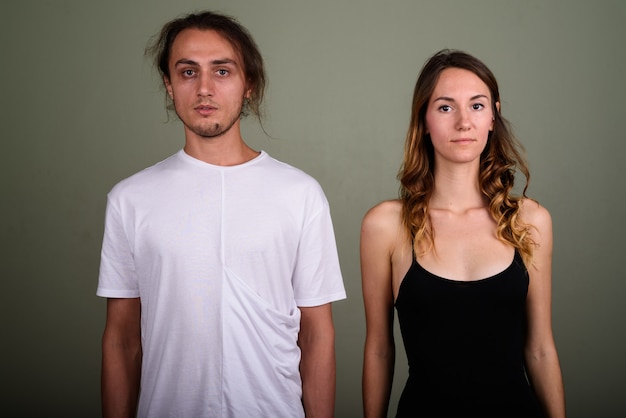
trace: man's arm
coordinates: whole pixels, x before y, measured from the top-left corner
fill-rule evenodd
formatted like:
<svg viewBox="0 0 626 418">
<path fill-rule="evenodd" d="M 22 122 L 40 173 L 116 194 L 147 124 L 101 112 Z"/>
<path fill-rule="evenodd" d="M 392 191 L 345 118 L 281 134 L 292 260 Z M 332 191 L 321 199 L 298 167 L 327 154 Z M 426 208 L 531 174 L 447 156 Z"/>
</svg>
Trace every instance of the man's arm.
<svg viewBox="0 0 626 418">
<path fill-rule="evenodd" d="M 141 347 L 141 333 L 140 329 L 141 307 L 140 298 L 126 299 L 120 299 L 108 298 L 107 303 L 107 311 L 106 324 L 102 340 L 102 366 L 101 385 L 102 407 L 103 417 L 135 417 L 136 413 L 139 391 L 142 352 Z"/>
<path fill-rule="evenodd" d="M 301 325 L 298 340 L 298 344 L 301 350 L 301 358 L 300 369 L 303 387 L 303 403 L 307 418 L 328 417 L 334 417 L 336 379 L 336 368 L 334 343 L 335 337 L 331 304 L 329 303 L 324 305 L 313 307 L 301 307 Z"/>
</svg>

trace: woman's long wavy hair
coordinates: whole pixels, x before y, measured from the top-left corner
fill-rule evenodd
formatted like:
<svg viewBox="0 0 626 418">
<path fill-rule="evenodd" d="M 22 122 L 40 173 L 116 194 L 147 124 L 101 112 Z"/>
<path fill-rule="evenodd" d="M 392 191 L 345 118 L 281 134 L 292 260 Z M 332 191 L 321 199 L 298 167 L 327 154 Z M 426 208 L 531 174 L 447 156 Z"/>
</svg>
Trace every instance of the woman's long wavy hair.
<svg viewBox="0 0 626 418">
<path fill-rule="evenodd" d="M 490 134 L 485 148 L 480 157 L 479 182 L 480 190 L 489 203 L 489 211 L 497 224 L 496 233 L 498 239 L 511 245 L 518 250 L 527 265 L 531 264 L 535 244 L 529 234 L 529 226 L 522 222 L 519 215 L 521 200 L 525 197 L 529 179 L 529 173 L 522 147 L 513 135 L 509 122 L 501 114 L 495 103 L 500 102 L 498 85 L 494 75 L 485 64 L 476 58 L 462 51 L 442 50 L 434 55 L 424 64 L 417 81 L 414 92 L 411 118 L 405 145 L 403 163 L 398 175 L 400 182 L 400 196 L 403 206 L 402 216 L 403 222 L 415 244 L 414 251 L 424 254 L 434 249 L 434 232 L 431 225 L 429 213 L 429 203 L 434 187 L 434 149 L 426 128 L 425 119 L 428 103 L 441 73 L 448 68 L 458 68 L 470 71 L 479 77 L 487 86 L 491 93 L 492 110 L 495 118 L 493 130 Z M 526 182 L 520 197 L 512 194 L 514 185 L 516 171 L 523 172 Z"/>
</svg>

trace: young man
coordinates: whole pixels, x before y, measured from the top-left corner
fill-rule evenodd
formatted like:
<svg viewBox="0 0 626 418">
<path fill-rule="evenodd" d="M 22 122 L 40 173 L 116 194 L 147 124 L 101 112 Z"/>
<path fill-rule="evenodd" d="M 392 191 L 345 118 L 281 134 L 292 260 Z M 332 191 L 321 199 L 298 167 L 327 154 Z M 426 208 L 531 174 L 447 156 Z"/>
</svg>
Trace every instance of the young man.
<svg viewBox="0 0 626 418">
<path fill-rule="evenodd" d="M 162 76 L 167 95 L 184 126 L 185 147 L 169 158 L 118 183 L 109 194 L 97 295 L 108 298 L 106 327 L 103 335 L 102 392 L 104 416 L 278 417 L 333 416 L 335 385 L 334 331 L 330 302 L 345 298 L 328 204 L 318 182 L 302 172 L 250 148 L 240 136 L 240 118 L 248 109 L 258 116 L 265 85 L 263 61 L 249 33 L 231 18 L 210 12 L 189 15 L 167 23 L 150 49 Z"/>
</svg>

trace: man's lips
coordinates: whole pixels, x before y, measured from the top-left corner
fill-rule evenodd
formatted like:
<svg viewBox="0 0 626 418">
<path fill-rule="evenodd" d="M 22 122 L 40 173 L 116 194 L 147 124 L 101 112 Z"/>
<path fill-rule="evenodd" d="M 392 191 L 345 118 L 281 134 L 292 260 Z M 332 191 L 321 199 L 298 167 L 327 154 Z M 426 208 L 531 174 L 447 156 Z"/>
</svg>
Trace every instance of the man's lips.
<svg viewBox="0 0 626 418">
<path fill-rule="evenodd" d="M 199 113 L 202 115 L 210 115 L 216 112 L 217 111 L 217 107 L 210 105 L 206 105 L 202 104 L 197 106 L 194 109 Z"/>
</svg>

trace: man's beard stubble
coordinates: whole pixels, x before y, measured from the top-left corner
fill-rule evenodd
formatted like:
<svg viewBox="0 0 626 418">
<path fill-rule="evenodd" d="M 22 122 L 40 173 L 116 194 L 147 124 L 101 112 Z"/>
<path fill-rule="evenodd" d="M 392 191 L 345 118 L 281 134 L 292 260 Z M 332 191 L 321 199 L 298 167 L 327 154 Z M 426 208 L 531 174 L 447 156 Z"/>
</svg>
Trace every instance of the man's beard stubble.
<svg viewBox="0 0 626 418">
<path fill-rule="evenodd" d="M 200 137 L 209 139 L 218 137 L 226 134 L 243 115 L 243 104 L 242 104 L 239 112 L 227 125 L 223 125 L 219 123 L 214 123 L 205 127 L 204 124 L 200 123 L 196 126 L 188 125 L 176 110 L 176 113 L 178 117 L 188 129 Z"/>
</svg>

